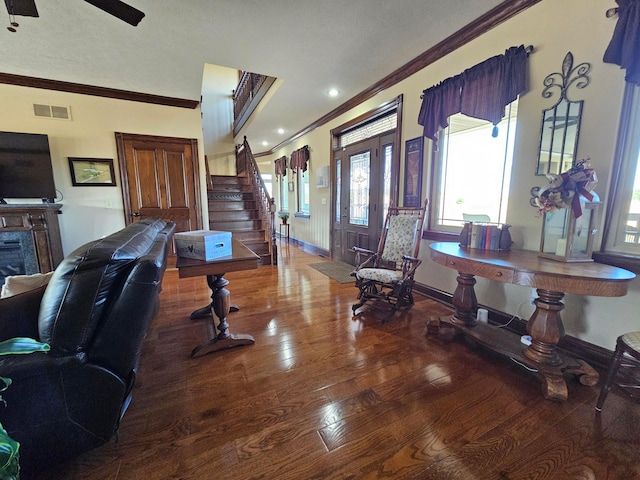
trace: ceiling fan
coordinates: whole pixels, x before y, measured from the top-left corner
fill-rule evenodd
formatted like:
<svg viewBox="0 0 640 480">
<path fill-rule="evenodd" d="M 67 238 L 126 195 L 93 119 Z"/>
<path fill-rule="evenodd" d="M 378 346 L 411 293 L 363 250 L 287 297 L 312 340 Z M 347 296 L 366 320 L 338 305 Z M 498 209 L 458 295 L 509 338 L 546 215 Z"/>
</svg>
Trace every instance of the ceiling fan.
<svg viewBox="0 0 640 480">
<path fill-rule="evenodd" d="M 145 15 L 143 12 L 119 0 L 83 0 L 88 3 L 116 17 L 133 26 L 137 26 Z M 18 25 L 13 18 L 15 16 L 22 16 L 39 17 L 37 9 L 35 4 L 35 0 L 4 0 L 10 17 L 11 25 L 8 29 L 13 32 Z"/>
</svg>

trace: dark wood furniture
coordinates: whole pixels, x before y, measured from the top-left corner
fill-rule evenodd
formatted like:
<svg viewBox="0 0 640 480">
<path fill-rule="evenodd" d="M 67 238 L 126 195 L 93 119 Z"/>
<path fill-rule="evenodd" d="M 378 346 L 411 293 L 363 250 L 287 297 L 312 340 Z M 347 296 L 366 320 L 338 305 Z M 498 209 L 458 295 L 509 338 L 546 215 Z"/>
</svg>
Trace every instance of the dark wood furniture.
<svg viewBox="0 0 640 480">
<path fill-rule="evenodd" d="M 63 259 L 63 254 L 58 217 L 62 205 L 58 204 L 5 204 L 0 206 L 0 232 L 14 232 L 29 231 L 33 240 L 37 266 L 38 265 L 40 274 L 54 270 Z"/>
<path fill-rule="evenodd" d="M 616 348 L 612 359 L 602 388 L 596 404 L 596 411 L 601 412 L 605 401 L 609 392 L 614 385 L 629 397 L 636 401 L 640 401 L 640 397 L 637 392 L 640 392 L 640 380 L 638 377 L 638 371 L 640 368 L 640 332 L 631 332 L 618 337 L 616 343 Z"/>
<path fill-rule="evenodd" d="M 177 258 L 176 266 L 179 271 L 179 278 L 185 278 L 199 276 L 206 276 L 208 285 L 212 291 L 211 297 L 212 301 L 210 305 L 196 310 L 191 314 L 191 319 L 212 318 L 214 336 L 209 341 L 194 348 L 191 354 L 192 358 L 229 348 L 253 344 L 256 340 L 249 334 L 230 334 L 227 318 L 230 311 L 237 311 L 239 307 L 230 305 L 230 292 L 225 288 L 230 282 L 223 278 L 226 273 L 234 271 L 257 269 L 260 257 L 239 241 L 232 238 L 232 255 L 209 261 L 190 259 L 182 257 Z M 216 315 L 219 320 L 216 333 L 215 319 Z"/>
<path fill-rule="evenodd" d="M 279 226 L 279 234 L 281 239 L 286 237 L 287 241 L 288 242 L 289 242 L 290 230 L 290 224 L 286 223 L 280 223 Z M 283 230 L 285 231 L 285 235 L 283 235 Z"/>
<path fill-rule="evenodd" d="M 598 373 L 584 361 L 571 358 L 558 352 L 557 345 L 565 333 L 560 313 L 564 307 L 562 300 L 565 293 L 593 296 L 624 296 L 627 292 L 629 282 L 636 276 L 632 273 L 616 267 L 595 263 L 566 263 L 540 258 L 536 252 L 520 250 L 506 251 L 494 251 L 464 248 L 453 242 L 439 242 L 430 245 L 430 256 L 433 261 L 458 271 L 457 286 L 453 295 L 454 315 L 443 319 L 449 325 L 483 345 L 520 363 L 543 379 L 543 395 L 548 399 L 566 400 L 568 394 L 564 373 L 578 374 L 581 384 L 594 386 L 598 380 Z M 539 297 L 535 301 L 536 309 L 527 323 L 527 332 L 531 338 L 530 346 L 523 345 L 518 337 L 497 327 L 477 323 L 473 315 L 477 308 L 477 301 L 474 289 L 476 275 L 497 281 L 536 288 Z"/>
<path fill-rule="evenodd" d="M 421 240 L 421 235 L 429 200 L 425 200 L 424 205 L 417 207 L 398 207 L 390 205 L 387 212 L 376 252 L 356 245 L 352 249 L 355 254 L 355 268 L 352 274 L 355 278 L 355 285 L 358 290 L 357 303 L 351 306 L 353 314 L 369 300 L 379 300 L 386 301 L 393 309 L 393 313 L 401 308 L 410 307 L 414 304 L 413 289 L 415 271 L 423 261 L 418 257 Z"/>
</svg>

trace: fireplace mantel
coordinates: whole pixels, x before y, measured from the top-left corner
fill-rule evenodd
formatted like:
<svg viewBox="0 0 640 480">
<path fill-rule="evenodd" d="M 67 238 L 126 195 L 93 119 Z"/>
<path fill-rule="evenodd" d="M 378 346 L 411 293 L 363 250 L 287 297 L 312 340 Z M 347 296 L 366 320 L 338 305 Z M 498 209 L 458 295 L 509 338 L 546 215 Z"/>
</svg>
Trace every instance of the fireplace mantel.
<svg viewBox="0 0 640 480">
<path fill-rule="evenodd" d="M 5 233 L 13 232 L 17 233 L 21 232 L 30 234 L 30 238 L 33 242 L 33 250 L 36 259 L 25 259 L 34 264 L 40 273 L 44 273 L 54 270 L 63 259 L 63 255 L 59 224 L 57 216 L 61 213 L 62 204 L 2 204 L 0 208 L 0 237 Z"/>
</svg>

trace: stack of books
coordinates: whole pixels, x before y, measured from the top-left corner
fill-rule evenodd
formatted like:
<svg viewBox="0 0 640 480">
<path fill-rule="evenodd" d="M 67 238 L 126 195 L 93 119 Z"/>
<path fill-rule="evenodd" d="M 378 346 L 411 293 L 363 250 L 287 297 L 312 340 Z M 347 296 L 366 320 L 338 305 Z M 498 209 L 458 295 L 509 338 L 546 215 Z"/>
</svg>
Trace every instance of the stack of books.
<svg viewBox="0 0 640 480">
<path fill-rule="evenodd" d="M 480 223 L 466 222 L 460 235 L 460 245 L 465 247 L 489 250 L 509 250 L 511 245 L 511 236 L 509 230 L 510 225 L 494 223 Z"/>
</svg>

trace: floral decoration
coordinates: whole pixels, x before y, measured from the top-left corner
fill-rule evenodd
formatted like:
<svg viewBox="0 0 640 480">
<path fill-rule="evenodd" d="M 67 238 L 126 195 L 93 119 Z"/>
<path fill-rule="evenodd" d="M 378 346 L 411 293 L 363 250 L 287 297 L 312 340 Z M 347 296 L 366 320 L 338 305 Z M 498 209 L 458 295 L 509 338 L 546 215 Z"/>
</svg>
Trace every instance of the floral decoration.
<svg viewBox="0 0 640 480">
<path fill-rule="evenodd" d="M 575 218 L 579 218 L 582 214 L 582 208 L 580 204 L 580 196 L 584 197 L 589 201 L 593 201 L 595 195 L 592 191 L 597 183 L 597 177 L 594 169 L 589 166 L 590 158 L 586 158 L 575 163 L 573 167 L 561 174 L 546 174 L 549 184 L 546 188 L 534 187 L 532 190 L 533 199 L 531 204 L 538 208 L 537 217 L 541 216 L 547 212 L 565 208 L 572 208 Z"/>
</svg>

